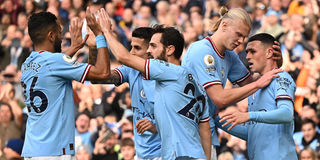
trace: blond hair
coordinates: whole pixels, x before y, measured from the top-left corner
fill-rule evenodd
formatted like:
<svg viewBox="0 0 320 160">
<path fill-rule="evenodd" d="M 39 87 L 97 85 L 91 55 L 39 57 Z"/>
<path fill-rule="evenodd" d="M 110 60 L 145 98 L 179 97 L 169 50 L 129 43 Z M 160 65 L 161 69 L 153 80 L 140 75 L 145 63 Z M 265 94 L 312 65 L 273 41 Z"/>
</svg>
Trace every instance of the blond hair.
<svg viewBox="0 0 320 160">
<path fill-rule="evenodd" d="M 242 21 L 244 24 L 248 26 L 250 30 L 252 25 L 251 20 L 249 16 L 245 10 L 241 8 L 233 8 L 229 10 L 224 6 L 222 6 L 220 10 L 220 17 L 216 23 L 215 24 L 212 30 L 214 32 L 218 30 L 219 26 L 223 19 L 230 19 L 234 20 L 238 19 Z"/>
</svg>

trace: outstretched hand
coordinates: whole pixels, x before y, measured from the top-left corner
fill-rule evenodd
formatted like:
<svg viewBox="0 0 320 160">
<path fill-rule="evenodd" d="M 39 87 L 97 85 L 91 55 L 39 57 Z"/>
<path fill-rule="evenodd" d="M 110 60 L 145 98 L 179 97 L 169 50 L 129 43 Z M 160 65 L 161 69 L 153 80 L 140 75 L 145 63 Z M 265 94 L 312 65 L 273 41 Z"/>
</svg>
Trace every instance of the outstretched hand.
<svg viewBox="0 0 320 160">
<path fill-rule="evenodd" d="M 230 130 L 236 125 L 242 124 L 243 123 L 249 121 L 249 116 L 248 112 L 232 111 L 226 111 L 221 114 L 220 113 L 221 120 L 218 122 L 228 121 L 221 126 L 224 127 L 231 123 L 233 124 L 227 129 Z"/>
<path fill-rule="evenodd" d="M 110 18 L 108 14 L 103 7 L 102 10 L 101 8 L 98 12 L 98 17 L 100 26 L 102 29 L 102 31 L 106 33 L 107 32 L 111 32 L 112 30 L 112 26 Z"/>
<path fill-rule="evenodd" d="M 84 39 L 82 39 L 82 35 L 81 28 L 82 30 L 83 21 L 82 21 L 78 18 L 74 18 L 70 20 L 72 21 L 71 22 L 69 28 L 70 33 L 71 37 L 71 47 L 78 49 L 81 49 L 85 44 L 88 38 L 88 35 L 86 35 Z"/>
<path fill-rule="evenodd" d="M 254 82 L 256 83 L 258 88 L 263 88 L 270 84 L 270 82 L 274 79 L 272 78 L 278 77 L 280 76 L 276 74 L 280 72 L 283 72 L 283 69 L 274 69 L 266 73 L 262 76 L 256 81 Z"/>
<path fill-rule="evenodd" d="M 89 8 L 90 7 L 87 7 L 86 14 L 86 18 L 87 24 L 91 30 L 94 34 L 95 36 L 100 35 L 104 34 L 102 32 L 102 30 L 99 24 L 96 19 L 95 15 L 92 13 L 91 12 Z"/>
</svg>

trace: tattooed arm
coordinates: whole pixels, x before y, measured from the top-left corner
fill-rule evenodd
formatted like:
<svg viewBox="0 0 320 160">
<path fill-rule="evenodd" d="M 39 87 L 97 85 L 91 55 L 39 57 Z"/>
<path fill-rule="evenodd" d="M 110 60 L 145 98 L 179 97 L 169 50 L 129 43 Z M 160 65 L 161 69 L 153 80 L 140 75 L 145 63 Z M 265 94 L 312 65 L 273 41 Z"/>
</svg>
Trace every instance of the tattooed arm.
<svg viewBox="0 0 320 160">
<path fill-rule="evenodd" d="M 119 74 L 114 70 L 112 70 L 111 73 L 110 77 L 108 79 L 96 81 L 91 81 L 91 83 L 96 84 L 112 84 L 119 85 L 121 84 L 121 80 Z"/>
</svg>

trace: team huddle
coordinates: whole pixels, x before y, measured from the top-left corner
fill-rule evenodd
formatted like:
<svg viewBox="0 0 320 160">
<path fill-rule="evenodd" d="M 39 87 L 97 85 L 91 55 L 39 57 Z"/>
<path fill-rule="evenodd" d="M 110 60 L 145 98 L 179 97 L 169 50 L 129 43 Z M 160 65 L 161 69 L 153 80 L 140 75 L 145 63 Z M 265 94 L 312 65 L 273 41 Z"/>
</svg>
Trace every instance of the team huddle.
<svg viewBox="0 0 320 160">
<path fill-rule="evenodd" d="M 78 63 L 72 56 L 85 45 L 89 36 L 82 38 L 81 31 L 83 22 L 79 19 L 73 19 L 70 24 L 71 46 L 65 53 L 61 53 L 61 27 L 55 16 L 48 12 L 40 12 L 31 16 L 28 23 L 28 29 L 30 37 L 34 45 L 34 50 L 22 65 L 21 85 L 24 89 L 25 101 L 28 108 L 28 118 L 24 145 L 22 155 L 26 159 L 74 159 L 75 149 L 74 103 L 72 85 L 73 80 L 80 82 L 89 81 L 93 83 L 112 84 L 119 85 L 125 82 L 129 83 L 132 102 L 134 134 L 134 141 L 136 149 L 136 160 L 152 160 L 217 159 L 215 147 L 219 145 L 216 129 L 218 127 L 231 134 L 247 141 L 249 158 L 253 160 L 286 159 L 294 160 L 298 159 L 293 138 L 293 111 L 295 84 L 289 74 L 280 69 L 282 62 L 280 48 L 274 37 L 265 33 L 257 34 L 249 38 L 246 50 L 250 70 L 260 75 L 255 76 L 247 69 L 233 50 L 245 41 L 251 29 L 251 20 L 245 10 L 238 8 L 228 10 L 223 6 L 220 18 L 213 28 L 214 34 L 192 44 L 183 56 L 184 39 L 181 33 L 173 27 L 157 25 L 152 28 L 148 27 L 143 27 L 135 29 L 132 34 L 131 51 L 124 47 L 113 34 L 110 18 L 104 9 L 100 9 L 97 13 L 91 13 L 88 7 L 86 13 L 86 23 L 96 37 L 97 58 L 93 64 Z M 248 97 L 248 112 L 232 111 L 219 114 L 219 110 L 228 105 L 239 101 Z M 111 53 L 123 65 L 111 71 L 109 58 Z M 227 80 L 241 87 L 224 90 Z"/>
</svg>

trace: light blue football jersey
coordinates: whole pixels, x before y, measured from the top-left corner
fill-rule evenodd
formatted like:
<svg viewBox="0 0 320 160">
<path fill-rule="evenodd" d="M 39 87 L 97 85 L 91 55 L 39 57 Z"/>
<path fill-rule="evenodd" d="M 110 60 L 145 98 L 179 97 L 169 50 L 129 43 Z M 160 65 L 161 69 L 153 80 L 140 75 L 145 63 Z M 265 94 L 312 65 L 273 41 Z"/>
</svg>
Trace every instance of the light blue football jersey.
<svg viewBox="0 0 320 160">
<path fill-rule="evenodd" d="M 24 89 L 25 103 L 28 109 L 28 118 L 26 128 L 25 140 L 22 153 L 22 157 L 52 156 L 74 154 L 75 128 L 74 106 L 74 102 L 72 84 L 72 79 L 83 83 L 92 65 L 82 63 L 74 62 L 67 56 L 61 53 L 53 53 L 45 51 L 41 51 L 39 52 L 32 52 L 23 64 L 21 68 L 22 72 L 21 79 L 21 84 Z"/>
<path fill-rule="evenodd" d="M 138 121 L 146 118 L 155 124 L 154 113 L 154 97 L 155 81 L 145 80 L 143 79 L 142 74 L 138 71 L 132 68 L 122 65 L 114 70 L 120 75 L 121 83 L 128 82 L 130 87 L 130 95 L 132 100 L 131 104 L 133 113 L 133 126 L 135 126 Z M 154 134 L 148 131 L 147 131 L 142 134 L 137 133 L 137 129 L 134 129 L 134 136 L 136 151 L 136 153 L 139 158 L 148 159 L 156 158 L 161 156 L 161 142 L 160 137 L 158 133 Z"/>
<path fill-rule="evenodd" d="M 206 159 L 206 157 L 201 144 L 199 128 L 198 124 L 202 122 L 209 122 L 209 113 L 207 105 L 205 92 L 203 88 L 186 68 L 156 59 L 147 59 L 145 69 L 145 77 L 148 81 L 150 79 L 156 81 L 155 90 L 155 100 L 154 111 L 156 122 L 161 139 L 161 153 L 162 159 L 171 160 L 176 158 L 187 157 Z"/>
<path fill-rule="evenodd" d="M 235 52 L 227 50 L 224 56 L 217 50 L 214 44 L 208 36 L 205 39 L 195 42 L 190 46 L 183 58 L 182 62 L 182 66 L 188 67 L 192 74 L 198 79 L 200 84 L 205 88 L 214 85 L 220 85 L 225 86 L 227 79 L 228 79 L 233 83 L 238 83 L 242 81 L 248 77 L 250 73 L 243 64 L 240 60 L 238 56 Z M 210 119 L 210 125 L 212 136 L 212 143 L 218 147 L 219 143 L 213 119 Z M 214 105 L 208 97 L 210 117 L 213 117 L 218 107 Z"/>
<path fill-rule="evenodd" d="M 268 160 L 272 159 L 287 160 L 297 160 L 296 147 L 293 138 L 294 127 L 294 123 L 293 118 L 290 123 L 274 124 L 261 123 L 253 121 L 250 121 L 245 124 L 248 128 L 248 151 L 249 159 L 256 160 Z M 277 99 L 291 99 L 293 104 L 294 100 L 294 95 L 296 87 L 294 81 L 289 74 L 285 72 L 277 73 L 281 77 L 274 78 L 270 85 L 264 88 L 257 91 L 248 98 L 248 112 L 266 112 L 278 109 L 277 108 Z"/>
</svg>

